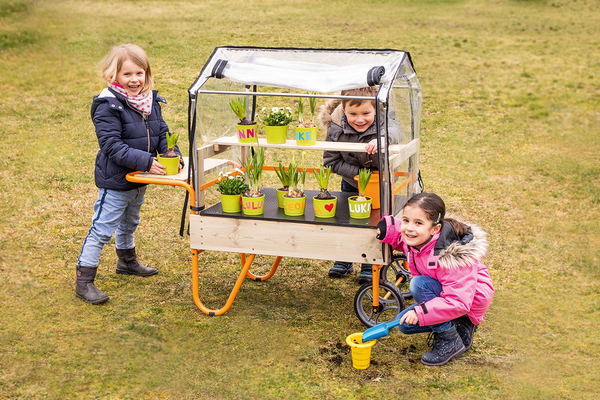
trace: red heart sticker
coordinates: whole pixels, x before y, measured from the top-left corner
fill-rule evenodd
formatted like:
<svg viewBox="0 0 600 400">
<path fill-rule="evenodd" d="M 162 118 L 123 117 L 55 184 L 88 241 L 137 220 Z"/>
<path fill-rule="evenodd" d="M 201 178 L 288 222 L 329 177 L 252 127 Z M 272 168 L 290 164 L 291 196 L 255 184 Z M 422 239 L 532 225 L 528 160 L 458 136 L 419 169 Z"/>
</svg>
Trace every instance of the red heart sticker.
<svg viewBox="0 0 600 400">
<path fill-rule="evenodd" d="M 334 204 L 332 203 L 330 204 L 328 204 L 324 206 L 327 211 L 330 212 L 331 212 L 334 206 Z"/>
</svg>

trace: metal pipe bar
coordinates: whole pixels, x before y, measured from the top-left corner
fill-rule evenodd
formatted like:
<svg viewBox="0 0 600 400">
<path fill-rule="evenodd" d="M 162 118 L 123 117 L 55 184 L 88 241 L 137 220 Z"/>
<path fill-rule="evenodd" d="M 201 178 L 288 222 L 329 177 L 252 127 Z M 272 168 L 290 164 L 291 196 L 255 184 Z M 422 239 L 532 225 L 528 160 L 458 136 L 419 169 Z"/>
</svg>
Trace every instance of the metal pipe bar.
<svg viewBox="0 0 600 400">
<path fill-rule="evenodd" d="M 258 96 L 266 96 L 289 97 L 297 97 L 316 98 L 339 99 L 348 99 L 371 100 L 377 100 L 377 97 L 367 96 L 352 96 L 330 95 L 304 94 L 282 93 L 255 92 L 249 92 L 253 95 Z M 205 90 L 199 90 L 198 93 L 203 94 L 216 94 L 237 95 L 241 95 L 245 96 L 249 93 L 241 91 L 227 91 Z"/>
</svg>

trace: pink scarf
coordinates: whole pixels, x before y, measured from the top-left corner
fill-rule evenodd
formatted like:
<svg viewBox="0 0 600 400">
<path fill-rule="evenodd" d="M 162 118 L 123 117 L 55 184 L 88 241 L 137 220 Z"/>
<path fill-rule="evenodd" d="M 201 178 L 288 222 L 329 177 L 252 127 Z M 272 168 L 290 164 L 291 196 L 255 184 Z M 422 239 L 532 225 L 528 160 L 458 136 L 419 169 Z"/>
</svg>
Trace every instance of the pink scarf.
<svg viewBox="0 0 600 400">
<path fill-rule="evenodd" d="M 135 96 L 131 96 L 124 88 L 123 86 L 115 82 L 111 84 L 110 83 L 109 87 L 114 90 L 118 93 L 126 97 L 129 104 L 133 107 L 145 117 L 151 114 L 152 102 L 153 100 L 152 91 L 150 91 L 145 94 L 139 94 Z"/>
</svg>

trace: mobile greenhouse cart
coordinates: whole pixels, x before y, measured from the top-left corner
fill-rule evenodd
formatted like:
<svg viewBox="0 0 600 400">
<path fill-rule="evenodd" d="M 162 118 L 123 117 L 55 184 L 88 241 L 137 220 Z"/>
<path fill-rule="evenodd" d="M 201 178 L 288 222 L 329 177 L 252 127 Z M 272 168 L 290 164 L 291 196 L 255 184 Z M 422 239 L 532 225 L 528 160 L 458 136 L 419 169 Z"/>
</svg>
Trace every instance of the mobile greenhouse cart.
<svg viewBox="0 0 600 400">
<path fill-rule="evenodd" d="M 375 239 L 376 224 L 384 214 L 397 214 L 416 188 L 419 168 L 419 138 L 421 103 L 420 87 L 409 53 L 396 50 L 320 49 L 232 47 L 218 47 L 213 52 L 189 90 L 189 174 L 186 180 L 149 178 L 133 172 L 127 179 L 141 182 L 183 186 L 187 189 L 191 199 L 190 242 L 192 253 L 193 295 L 195 303 L 200 310 L 211 316 L 225 313 L 231 306 L 245 278 L 260 282 L 272 277 L 283 257 L 331 260 L 373 264 L 373 285 L 364 298 L 370 302 L 365 315 L 375 323 L 384 311 L 391 310 L 394 315 L 401 310 L 392 301 L 397 294 L 388 282 L 379 282 L 379 268 L 392 262 L 391 248 Z M 205 191 L 218 180 L 204 181 L 208 172 L 227 164 L 227 160 L 219 159 L 227 151 L 236 150 L 243 160 L 252 143 L 240 143 L 236 135 L 236 119 L 229 106 L 230 101 L 239 97 L 246 98 L 247 115 L 255 116 L 258 102 L 269 96 L 327 99 L 341 99 L 340 90 L 379 85 L 377 97 L 354 97 L 377 102 L 375 121 L 378 128 L 380 209 L 372 211 L 369 219 L 350 219 L 347 202 L 348 193 L 331 192 L 339 198 L 335 218 L 315 218 L 312 208 L 312 198 L 317 192 L 307 191 L 305 216 L 286 216 L 277 204 L 275 189 L 266 189 L 264 214 L 256 216 L 223 213 L 221 203 L 205 205 Z M 198 254 L 205 250 L 240 253 L 241 270 L 225 305 L 219 309 L 209 309 L 200 300 Z M 311 146 L 298 146 L 293 139 L 281 144 L 270 144 L 263 138 L 258 139 L 259 145 L 268 152 L 270 148 L 313 151 L 365 152 L 365 144 L 324 142 L 324 132 L 320 132 L 321 139 Z M 269 273 L 258 277 L 249 271 L 255 255 L 277 256 Z M 263 170 L 274 170 L 274 166 L 265 166 Z"/>
</svg>

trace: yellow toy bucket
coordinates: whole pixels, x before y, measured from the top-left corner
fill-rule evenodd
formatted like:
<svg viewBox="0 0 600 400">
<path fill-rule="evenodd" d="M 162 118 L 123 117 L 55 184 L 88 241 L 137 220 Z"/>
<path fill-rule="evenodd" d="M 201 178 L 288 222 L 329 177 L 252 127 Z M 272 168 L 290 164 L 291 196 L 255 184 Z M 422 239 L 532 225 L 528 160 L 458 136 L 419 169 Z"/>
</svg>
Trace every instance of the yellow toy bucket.
<svg viewBox="0 0 600 400">
<path fill-rule="evenodd" d="M 379 175 L 377 171 L 373 171 L 365 191 L 365 196 L 371 197 L 372 201 L 372 209 L 380 209 L 380 203 L 379 180 Z M 353 178 L 358 182 L 359 176 L 357 175 Z"/>
<path fill-rule="evenodd" d="M 372 340 L 363 344 L 362 339 L 362 332 L 349 335 L 346 340 L 347 344 L 351 347 L 351 350 L 353 366 L 356 369 L 364 369 L 368 368 L 370 364 L 371 352 L 371 348 L 376 342 L 376 340 Z"/>
</svg>

